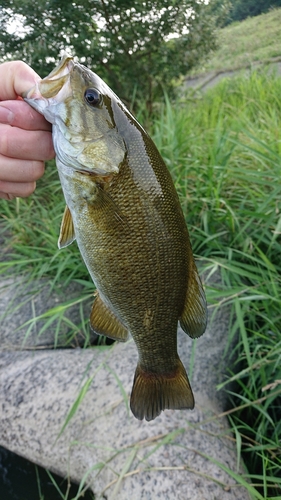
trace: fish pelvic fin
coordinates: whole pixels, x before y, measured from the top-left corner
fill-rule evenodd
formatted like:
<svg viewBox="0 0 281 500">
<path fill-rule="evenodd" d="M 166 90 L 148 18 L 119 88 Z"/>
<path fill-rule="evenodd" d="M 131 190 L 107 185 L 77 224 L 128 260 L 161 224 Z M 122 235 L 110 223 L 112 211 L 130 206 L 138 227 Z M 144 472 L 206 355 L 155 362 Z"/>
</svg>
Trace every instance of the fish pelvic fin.
<svg viewBox="0 0 281 500">
<path fill-rule="evenodd" d="M 122 341 L 126 341 L 128 337 L 128 331 L 124 325 L 120 321 L 105 303 L 103 302 L 98 293 L 93 304 L 90 316 L 90 323 L 91 327 L 96 333 L 100 335 L 104 335 L 114 340 Z"/>
<path fill-rule="evenodd" d="M 165 409 L 194 409 L 194 398 L 190 384 L 184 366 L 178 357 L 176 368 L 172 372 L 163 374 L 153 373 L 142 369 L 139 363 L 137 366 L 131 396 L 130 407 L 133 414 L 137 419 L 141 420 L 145 418 L 148 422 L 154 419 Z"/>
<path fill-rule="evenodd" d="M 70 211 L 67 205 L 66 205 L 63 216 L 61 224 L 59 237 L 58 242 L 58 248 L 60 249 L 65 247 L 71 244 L 75 239 L 75 234 L 72 216 Z"/>
<path fill-rule="evenodd" d="M 186 298 L 183 311 L 180 317 L 180 324 L 185 333 L 186 333 L 192 338 L 196 338 L 201 336 L 205 332 L 207 324 L 207 305 L 205 295 L 200 277 L 199 276 L 194 259 L 192 258 L 189 274 Z"/>
</svg>

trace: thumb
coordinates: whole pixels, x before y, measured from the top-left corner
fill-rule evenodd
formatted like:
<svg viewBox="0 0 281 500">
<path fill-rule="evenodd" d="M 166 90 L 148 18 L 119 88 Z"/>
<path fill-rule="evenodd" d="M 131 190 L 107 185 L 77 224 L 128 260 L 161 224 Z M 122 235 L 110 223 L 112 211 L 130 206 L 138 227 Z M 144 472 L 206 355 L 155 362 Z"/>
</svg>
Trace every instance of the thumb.
<svg viewBox="0 0 281 500">
<path fill-rule="evenodd" d="M 0 65 L 0 79 L 1 83 L 0 90 L 0 100 L 11 100 L 15 99 L 19 96 L 24 92 L 29 90 L 40 78 L 38 74 L 30 67 L 25 63 L 21 61 L 13 61 L 11 62 L 6 62 Z"/>
</svg>

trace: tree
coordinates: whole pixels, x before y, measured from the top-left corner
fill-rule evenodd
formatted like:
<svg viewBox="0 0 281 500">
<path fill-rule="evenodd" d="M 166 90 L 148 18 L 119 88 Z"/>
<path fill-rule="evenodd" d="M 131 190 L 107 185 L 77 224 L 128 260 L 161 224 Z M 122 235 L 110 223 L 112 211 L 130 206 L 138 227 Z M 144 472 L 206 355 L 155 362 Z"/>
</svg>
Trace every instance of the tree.
<svg viewBox="0 0 281 500">
<path fill-rule="evenodd" d="M 231 0 L 231 5 L 228 20 L 226 24 L 237 21 L 241 21 L 249 17 L 254 17 L 267 12 L 271 9 L 275 7 L 281 7 L 281 0 Z"/>
<path fill-rule="evenodd" d="M 32 66 L 41 76 L 45 76 L 54 66 L 63 51 L 76 55 L 80 61 L 104 78 L 120 97 L 129 102 L 133 96 L 146 102 L 149 107 L 162 88 L 171 89 L 173 82 L 181 75 L 185 74 L 202 56 L 215 47 L 215 24 L 208 5 L 202 0 L 136 0 L 77 0 L 73 2 L 64 0 L 2 0 L 0 10 L 0 56 L 2 60 L 20 58 Z M 11 33 L 11 28 L 17 20 L 22 28 Z"/>
</svg>

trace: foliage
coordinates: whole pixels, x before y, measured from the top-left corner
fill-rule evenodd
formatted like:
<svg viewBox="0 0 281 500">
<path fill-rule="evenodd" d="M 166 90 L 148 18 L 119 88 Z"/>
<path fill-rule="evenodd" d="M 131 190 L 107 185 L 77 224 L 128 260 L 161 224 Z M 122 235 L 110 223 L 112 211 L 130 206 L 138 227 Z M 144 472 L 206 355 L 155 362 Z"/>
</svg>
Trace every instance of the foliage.
<svg viewBox="0 0 281 500">
<path fill-rule="evenodd" d="M 68 51 L 104 78 L 119 96 L 129 102 L 135 93 L 135 103 L 141 98 L 150 108 L 152 100 L 158 97 L 163 85 L 167 89 L 171 88 L 174 80 L 191 68 L 200 57 L 215 46 L 213 17 L 203 0 L 150 0 L 146 2 L 141 1 L 107 0 L 79 0 L 74 3 L 67 0 L 40 0 L 36 1 L 3 0 L 0 9 L 0 59 L 21 58 L 33 67 L 42 77 L 47 75 L 52 69 L 63 51 Z M 22 26 L 11 34 L 11 27 L 16 20 Z"/>
<path fill-rule="evenodd" d="M 271 9 L 275 7 L 281 7 L 281 0 L 230 0 L 231 4 L 228 17 L 226 24 L 228 24 L 237 21 L 241 21 L 249 17 L 254 17 L 267 12 Z"/>
<path fill-rule="evenodd" d="M 212 15 L 215 21 L 217 27 L 223 27 L 228 23 L 230 10 L 232 5 L 231 0 L 210 0 L 209 7 L 210 14 Z"/>
<path fill-rule="evenodd" d="M 281 7 L 258 17 L 249 18 L 242 22 L 231 24 L 219 31 L 217 36 L 218 48 L 217 50 L 208 54 L 204 59 L 200 60 L 198 65 L 189 74 L 204 73 L 212 71 L 219 71 L 232 70 L 244 66 L 249 66 L 257 62 L 265 62 L 272 58 L 281 58 L 281 39 L 280 35 L 281 15 Z"/>
</svg>

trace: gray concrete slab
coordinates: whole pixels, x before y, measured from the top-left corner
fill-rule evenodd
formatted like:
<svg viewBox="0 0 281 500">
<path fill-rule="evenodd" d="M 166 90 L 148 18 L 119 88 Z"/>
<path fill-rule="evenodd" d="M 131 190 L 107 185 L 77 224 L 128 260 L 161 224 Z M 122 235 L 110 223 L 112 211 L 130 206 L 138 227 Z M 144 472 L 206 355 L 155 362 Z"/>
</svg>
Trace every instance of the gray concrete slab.
<svg viewBox="0 0 281 500">
<path fill-rule="evenodd" d="M 220 309 L 204 335 L 194 343 L 180 330 L 178 336 L 179 352 L 188 372 L 193 365 L 191 382 L 195 395 L 196 405 L 193 411 L 165 411 L 154 422 L 137 421 L 130 412 L 128 404 L 137 358 L 137 352 L 133 341 L 104 348 L 74 349 L 38 349 L 37 343 L 22 352 L 11 345 L 0 351 L 0 445 L 62 476 L 78 482 L 84 481 L 93 491 L 96 499 L 120 500 L 143 499 L 148 500 L 172 498 L 183 500 L 249 500 L 246 488 L 238 486 L 233 474 L 242 473 L 243 469 L 237 469 L 236 446 L 225 416 L 220 415 L 226 405 L 227 395 L 224 391 L 217 392 L 216 385 L 223 380 L 229 364 L 229 357 L 224 356 L 228 339 L 229 309 Z M 89 385 L 88 390 L 76 413 L 59 438 L 59 434 L 71 408 L 83 387 Z M 44 308 L 49 306 L 48 300 L 43 300 Z"/>
</svg>

